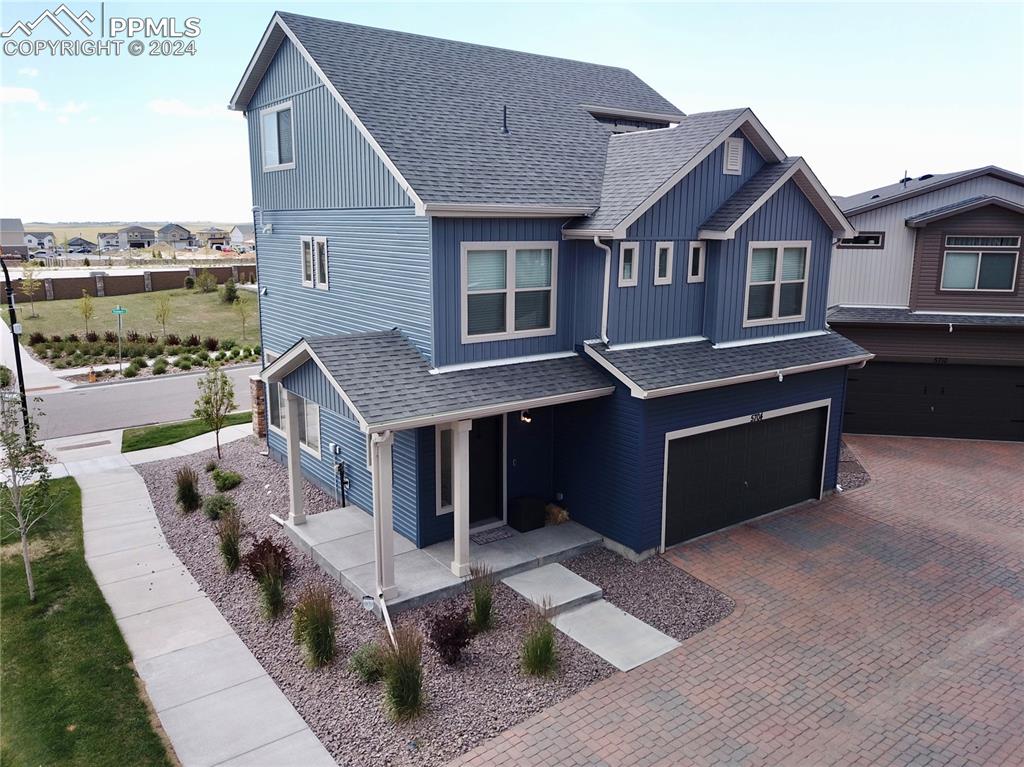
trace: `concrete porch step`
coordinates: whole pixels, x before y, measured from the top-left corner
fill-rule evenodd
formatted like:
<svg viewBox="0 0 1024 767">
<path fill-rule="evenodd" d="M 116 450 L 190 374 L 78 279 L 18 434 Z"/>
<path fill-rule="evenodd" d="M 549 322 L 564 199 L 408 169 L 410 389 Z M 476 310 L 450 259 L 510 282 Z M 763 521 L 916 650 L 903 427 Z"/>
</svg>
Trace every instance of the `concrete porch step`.
<svg viewBox="0 0 1024 767">
<path fill-rule="evenodd" d="M 560 564 L 555 563 L 543 566 L 504 578 L 503 582 L 533 604 L 540 606 L 545 598 L 549 600 L 550 616 L 554 616 L 579 606 L 601 599 L 603 595 L 603 590 Z"/>
</svg>

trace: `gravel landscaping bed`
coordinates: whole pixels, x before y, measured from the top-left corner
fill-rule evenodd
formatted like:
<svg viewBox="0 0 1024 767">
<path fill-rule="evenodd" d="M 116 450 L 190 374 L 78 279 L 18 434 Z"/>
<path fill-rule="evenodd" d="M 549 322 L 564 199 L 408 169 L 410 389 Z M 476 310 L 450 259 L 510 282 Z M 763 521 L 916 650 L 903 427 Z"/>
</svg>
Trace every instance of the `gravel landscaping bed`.
<svg viewBox="0 0 1024 767">
<path fill-rule="evenodd" d="M 626 612 L 680 641 L 692 636 L 729 615 L 736 604 L 725 595 L 658 556 L 650 557 L 637 564 L 604 548 L 596 548 L 561 564 L 587 580 L 603 589 L 605 599 Z"/>
<path fill-rule="evenodd" d="M 424 687 L 428 703 L 422 717 L 405 724 L 392 724 L 382 709 L 381 685 L 362 685 L 347 667 L 349 657 L 361 644 L 382 637 L 382 623 L 361 609 L 356 600 L 316 567 L 312 560 L 291 547 L 293 572 L 287 583 L 287 608 L 283 618 L 271 623 L 260 616 L 255 583 L 242 571 L 227 575 L 216 548 L 214 525 L 199 511 L 185 517 L 175 508 L 173 472 L 182 465 L 191 465 L 199 474 L 204 495 L 214 492 L 210 476 L 202 469 L 216 455 L 213 449 L 190 457 L 139 465 L 168 543 L 333 756 L 341 765 L 439 765 L 614 672 L 614 668 L 557 631 L 560 667 L 552 679 L 527 678 L 519 669 L 519 644 L 531 611 L 526 602 L 499 582 L 495 588 L 496 628 L 475 638 L 458 667 L 444 666 L 430 647 L 424 643 Z M 243 555 L 254 537 L 270 536 L 287 543 L 287 535 L 268 517 L 272 513 L 287 515 L 287 470 L 259 453 L 262 445 L 252 438 L 224 445 L 221 467 L 239 472 L 246 480 L 229 494 L 240 508 L 250 538 L 243 544 Z M 338 656 L 330 666 L 315 671 L 306 667 L 292 638 L 290 614 L 296 596 L 306 583 L 327 583 L 334 589 Z M 469 605 L 468 596 L 464 595 L 398 615 L 396 621 L 423 624 L 432 614 Z M 335 501 L 306 482 L 303 496 L 308 515 L 336 507 Z M 615 568 L 605 565 L 603 572 L 615 573 Z"/>
<path fill-rule="evenodd" d="M 855 455 L 848 447 L 845 442 L 841 442 L 841 448 L 837 482 L 844 492 L 850 491 L 866 485 L 870 480 L 870 476 L 858 460 Z"/>
</svg>

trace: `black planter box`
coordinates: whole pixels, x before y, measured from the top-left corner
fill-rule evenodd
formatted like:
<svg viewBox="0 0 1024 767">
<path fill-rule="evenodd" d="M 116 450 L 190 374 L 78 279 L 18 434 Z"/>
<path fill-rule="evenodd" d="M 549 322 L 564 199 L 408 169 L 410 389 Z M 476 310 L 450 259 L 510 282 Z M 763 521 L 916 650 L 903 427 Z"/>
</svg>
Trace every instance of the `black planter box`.
<svg viewBox="0 0 1024 767">
<path fill-rule="evenodd" d="M 511 500 L 509 504 L 507 521 L 509 526 L 520 532 L 526 532 L 543 527 L 545 522 L 545 502 L 541 499 L 533 497 L 520 497 Z"/>
</svg>

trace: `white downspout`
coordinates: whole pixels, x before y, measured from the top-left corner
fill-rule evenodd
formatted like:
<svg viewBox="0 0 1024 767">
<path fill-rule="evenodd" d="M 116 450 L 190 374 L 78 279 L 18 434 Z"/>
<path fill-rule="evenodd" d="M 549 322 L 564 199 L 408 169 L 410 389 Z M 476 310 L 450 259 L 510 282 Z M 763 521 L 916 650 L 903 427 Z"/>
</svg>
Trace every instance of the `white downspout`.
<svg viewBox="0 0 1024 767">
<path fill-rule="evenodd" d="M 608 331 L 608 318 L 610 286 L 611 254 L 611 247 L 602 243 L 599 236 L 595 235 L 593 239 L 594 245 L 605 251 L 605 265 L 601 327 L 601 339 L 603 343 L 609 344 Z"/>
</svg>

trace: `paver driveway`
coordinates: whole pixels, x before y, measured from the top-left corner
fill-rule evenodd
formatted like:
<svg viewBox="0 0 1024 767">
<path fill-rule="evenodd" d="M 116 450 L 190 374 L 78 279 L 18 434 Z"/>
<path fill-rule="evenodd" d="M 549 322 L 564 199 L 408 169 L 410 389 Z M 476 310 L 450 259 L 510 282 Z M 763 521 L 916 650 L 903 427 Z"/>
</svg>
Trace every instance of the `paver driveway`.
<svg viewBox="0 0 1024 767">
<path fill-rule="evenodd" d="M 616 674 L 479 747 L 461 760 L 466 765 L 548 764 L 667 765 L 709 764 L 824 765 L 1024 764 L 1024 445 L 858 436 L 848 441 L 874 478 L 867 487 L 670 550 L 668 559 L 734 597 L 738 607 L 727 619 L 685 642 L 679 649 L 626 674 Z"/>
</svg>

